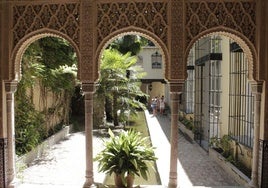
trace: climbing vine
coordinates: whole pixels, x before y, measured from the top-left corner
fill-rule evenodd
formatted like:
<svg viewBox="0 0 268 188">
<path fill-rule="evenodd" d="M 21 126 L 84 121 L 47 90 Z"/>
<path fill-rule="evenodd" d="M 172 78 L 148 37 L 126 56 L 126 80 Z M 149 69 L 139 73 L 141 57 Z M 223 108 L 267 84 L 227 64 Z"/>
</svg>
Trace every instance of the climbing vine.
<svg viewBox="0 0 268 188">
<path fill-rule="evenodd" d="M 21 69 L 22 67 L 22 77 L 18 85 L 17 91 L 15 95 L 15 119 L 16 153 L 19 155 L 28 152 L 43 140 L 65 125 L 69 123 L 69 119 L 71 98 L 74 92 L 75 85 L 77 84 L 76 75 L 77 70 L 76 67 L 76 57 L 73 49 L 65 40 L 52 37 L 46 37 L 32 43 L 26 50 L 22 60 Z"/>
</svg>

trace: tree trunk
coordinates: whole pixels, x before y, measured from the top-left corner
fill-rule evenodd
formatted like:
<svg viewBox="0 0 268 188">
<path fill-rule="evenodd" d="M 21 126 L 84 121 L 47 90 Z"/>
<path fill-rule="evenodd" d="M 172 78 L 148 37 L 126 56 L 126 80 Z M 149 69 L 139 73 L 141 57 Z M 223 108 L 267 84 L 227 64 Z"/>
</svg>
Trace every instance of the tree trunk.
<svg viewBox="0 0 268 188">
<path fill-rule="evenodd" d="M 113 114 L 114 122 L 114 126 L 118 126 L 119 124 L 117 111 L 120 110 L 118 108 L 117 99 L 118 101 L 118 96 L 116 92 L 114 92 L 113 95 Z"/>
<path fill-rule="evenodd" d="M 112 122 L 113 121 L 112 108 L 112 103 L 108 97 L 106 97 L 105 100 L 105 107 L 106 121 L 108 122 Z"/>
</svg>

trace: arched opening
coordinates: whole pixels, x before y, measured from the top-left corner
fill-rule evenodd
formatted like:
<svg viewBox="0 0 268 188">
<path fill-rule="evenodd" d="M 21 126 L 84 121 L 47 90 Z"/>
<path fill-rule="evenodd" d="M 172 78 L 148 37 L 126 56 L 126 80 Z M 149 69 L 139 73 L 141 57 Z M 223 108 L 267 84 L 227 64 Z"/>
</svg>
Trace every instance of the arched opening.
<svg viewBox="0 0 268 188">
<path fill-rule="evenodd" d="M 144 133 L 149 136 L 143 109 L 151 110 L 150 103 L 151 105 L 151 99 L 158 95 L 159 99 L 162 95 L 168 98 L 169 89 L 164 76 L 164 68 L 166 64 L 163 51 L 156 42 L 146 35 L 135 32 L 124 32 L 119 35 L 117 35 L 108 40 L 100 51 L 101 52 L 98 56 L 99 78 L 96 85 L 97 85 L 96 92 L 94 98 L 94 118 L 98 117 L 95 113 L 101 109 L 101 115 L 105 114 L 105 122 L 102 121 L 100 128 L 105 128 L 102 124 L 110 125 L 110 128 L 124 129 L 126 130 L 132 128 Z M 107 114 L 115 109 L 115 105 L 114 100 L 110 100 L 111 110 L 105 110 L 108 104 L 109 97 L 107 94 L 105 99 L 100 97 L 105 95 L 105 93 L 112 92 L 114 87 L 118 88 L 118 94 L 121 94 L 117 98 L 120 104 L 119 110 L 116 112 L 122 113 L 127 112 L 127 115 L 125 119 L 119 119 L 119 126 L 116 126 L 114 113 L 109 115 Z M 135 183 L 140 184 L 157 185 L 161 184 L 159 177 L 158 171 L 153 172 L 151 168 L 149 177 L 146 181 L 140 177 L 135 177 Z M 114 63 L 107 65 L 111 60 L 111 56 L 122 58 L 124 64 L 127 60 L 123 58 L 126 54 L 126 52 L 130 52 L 131 56 L 126 56 L 128 59 L 135 56 L 135 63 L 128 67 L 121 66 L 116 68 L 117 63 L 114 59 Z M 110 176 L 106 176 L 106 178 L 96 180 L 104 184 L 113 184 L 113 180 Z M 140 107 L 132 104 L 136 100 L 144 104 L 143 108 Z M 134 52 L 137 40 L 140 44 L 140 50 Z M 128 40 L 132 41 L 134 39 L 134 45 L 126 45 L 128 50 L 125 50 L 125 44 L 129 44 Z M 104 82 L 105 77 L 109 77 L 112 82 L 108 83 L 108 84 Z M 117 75 L 122 73 L 121 80 L 115 76 L 111 79 L 111 75 Z M 138 125 L 136 118 L 140 119 L 143 125 L 142 126 Z M 132 110 L 136 110 L 137 117 L 133 117 Z M 103 108 L 99 107 L 101 102 L 106 103 Z M 161 66 L 155 67 L 156 59 Z M 139 74 L 143 74 L 147 74 L 139 78 Z M 159 110 L 157 114 L 161 114 Z M 110 116 L 110 124 L 108 119 Z M 97 122 L 93 124 L 96 126 Z M 155 56 L 155 55 L 157 55 L 157 60 Z M 135 87 L 134 84 L 138 84 Z M 99 119 L 103 120 L 103 117 Z M 102 177 L 98 175 L 97 177 Z"/>
<path fill-rule="evenodd" d="M 168 76 L 168 72 L 167 72 L 170 61 L 169 59 L 167 46 L 165 45 L 161 39 L 160 39 L 154 34 L 146 30 L 140 29 L 142 28 L 132 27 L 127 27 L 129 28 L 119 29 L 115 32 L 111 33 L 111 34 L 104 38 L 98 46 L 96 50 L 95 57 L 96 60 L 97 58 L 96 64 L 97 62 L 96 67 L 98 67 L 98 71 L 99 69 L 101 56 L 106 47 L 113 41 L 118 38 L 125 35 L 138 35 L 142 37 L 146 38 L 151 41 L 159 48 L 162 55 L 162 58 L 164 62 L 164 66 L 163 68 L 164 72 L 162 73 L 166 79 Z M 97 75 L 96 77 L 96 81 L 98 79 L 99 75 Z M 99 71 L 96 72 L 99 73 Z"/>
<path fill-rule="evenodd" d="M 32 164 L 40 162 L 39 170 L 46 169 L 42 162 L 45 148 L 53 147 L 49 143 L 58 142 L 69 134 L 69 125 L 72 124 L 72 118 L 71 103 L 75 87 L 81 87 L 77 76 L 78 62 L 77 51 L 68 40 L 61 36 L 53 34 L 38 34 L 30 38 L 23 43 L 15 55 L 14 71 L 14 80 L 18 82 L 14 91 L 14 98 L 9 102 L 14 104 L 7 110 L 11 118 L 8 118 L 8 124 L 14 129 L 15 137 L 15 144 L 13 141 L 9 149 L 9 157 L 14 159 L 9 161 L 12 174 L 8 177 L 9 181 L 16 180 L 10 176 L 17 176 L 16 184 L 20 181 L 27 185 L 36 184 L 50 184 L 54 181 L 55 184 L 59 184 L 59 181 L 66 181 L 60 178 L 47 179 L 41 178 L 34 180 L 32 177 L 37 174 L 29 174 L 28 169 L 23 172 L 24 167 L 31 167 Z M 59 161 L 66 154 L 52 153 L 50 155 L 52 165 L 47 173 L 54 173 L 60 170 L 64 170 L 64 161 L 62 161 L 62 166 L 53 168 L 53 161 Z M 69 177 L 81 181 L 81 187 L 84 180 L 84 168 L 81 164 L 81 173 L 75 175 L 70 172 Z M 73 150 L 73 153 L 77 153 L 76 158 L 81 161 L 85 160 L 85 155 L 81 155 Z M 77 166 L 74 160 L 73 164 L 68 164 L 69 168 L 73 168 Z M 8 131 L 8 137 L 13 138 L 12 131 Z M 13 117 L 16 122 L 13 124 L 11 120 Z M 84 150 L 83 143 L 81 145 L 82 152 Z M 59 133 L 64 136 L 54 136 Z M 35 173 L 33 169 L 30 173 Z M 18 165 L 16 170 L 15 163 Z"/>
<path fill-rule="evenodd" d="M 3 96 L 2 107 L 3 115 L 2 120 L 3 128 L 1 132 L 3 132 L 1 143 L 3 156 L 5 155 L 9 147 L 5 147 L 6 139 L 6 129 L 12 126 L 12 99 L 14 91 L 16 87 L 16 81 L 20 80 L 20 67 L 19 63 L 25 47 L 19 48 L 29 44 L 29 40 L 25 40 L 25 36 L 38 30 L 43 28 L 57 30 L 64 33 L 74 40 L 77 45 L 76 49 L 81 48 L 82 52 L 81 59 L 85 62 L 81 76 L 84 80 L 85 91 L 89 94 L 86 102 L 88 102 L 87 107 L 91 107 L 91 95 L 93 92 L 94 81 L 98 79 L 98 66 L 90 64 L 93 63 L 100 63 L 97 60 L 100 53 L 95 51 L 99 44 L 100 51 L 103 45 L 98 43 L 106 40 L 108 35 L 113 32 L 120 33 L 122 28 L 136 27 L 144 29 L 156 34 L 163 41 L 164 45 L 160 45 L 165 53 L 165 58 L 171 58 L 172 62 L 168 63 L 165 69 L 165 77 L 171 80 L 175 111 L 173 124 L 176 125 L 177 121 L 177 100 L 185 74 L 179 70 L 176 61 L 183 61 L 185 49 L 185 43 L 197 36 L 196 40 L 205 33 L 199 34 L 202 32 L 210 33 L 214 27 L 216 31 L 224 31 L 223 34 L 235 40 L 242 49 L 249 61 L 249 67 L 246 71 L 251 72 L 247 80 L 256 80 L 260 77 L 265 80 L 266 76 L 264 71 L 259 70 L 259 65 L 265 67 L 266 57 L 264 51 L 265 47 L 266 35 L 262 36 L 263 40 L 260 39 L 265 30 L 260 28 L 267 22 L 263 13 L 267 4 L 256 1 L 236 1 L 232 2 L 212 1 L 180 1 L 142 1 L 132 2 L 122 1 L 110 2 L 106 0 L 96 2 L 86 1 L 74 3 L 73 1 L 59 2 L 50 2 L 46 3 L 40 2 L 19 2 L 10 3 L 6 0 L 4 0 L 1 9 L 0 13 L 3 18 L 0 23 L 3 26 L 1 30 L 2 42 L 1 58 L 3 66 L 3 82 L 5 85 L 6 94 L 3 90 Z M 265 184 L 265 173 L 267 140 L 260 140 L 262 148 L 259 152 L 258 149 L 252 154 L 257 153 L 261 153 L 260 161 L 262 174 L 259 174 L 260 184 Z M 4 186 L 5 178 L 9 172 L 9 164 L 5 165 L 8 157 L 2 157 L 2 163 L 4 166 L 2 172 L 1 181 Z M 265 112 L 261 112 L 263 117 L 261 119 L 262 139 L 268 138 L 263 126 L 265 127 Z M 9 61 L 11 49 L 13 50 L 13 45 L 23 41 L 13 55 L 13 60 Z M 177 181 L 177 171 L 170 171 L 171 180 Z M 256 92 L 264 98 L 266 93 L 261 93 L 261 83 L 256 85 L 260 89 Z M 87 179 L 92 177 L 91 171 L 87 171 Z M 42 35 L 51 35 L 48 33 L 40 35 L 36 34 L 31 40 Z M 230 33 L 240 36 L 241 32 L 244 36 L 240 38 L 234 36 Z M 174 54 L 178 46 L 179 55 Z M 13 141 L 9 133 L 9 143 Z M 227 28 L 231 28 L 234 30 L 229 33 Z M 217 98 L 217 92 L 211 93 Z M 240 100 L 236 100 L 235 104 L 240 104 Z M 172 141 L 176 142 L 176 133 Z M 171 70 L 172 65 L 178 69 Z M 141 33 L 148 33 L 141 29 Z M 257 64 L 257 60 L 264 63 Z M 262 109 L 266 107 L 262 102 Z M 257 49 L 255 53 L 254 49 L 254 45 Z M 213 110 L 219 112 L 215 107 Z M 259 142 L 257 138 L 254 143 Z M 217 115 L 213 114 L 216 120 Z M 214 76 L 214 80 L 219 76 Z M 218 66 L 215 64 L 210 67 Z M 257 121 L 260 123 L 260 117 Z M 89 181 L 90 186 L 93 183 Z M 86 116 L 91 115 L 89 112 Z M 161 40 L 157 41 L 161 44 Z M 17 62 L 12 64 L 12 61 Z M 91 133 L 90 128 L 88 133 Z M 165 45 L 172 45 L 167 47 Z M 89 121 L 89 128 L 91 124 Z"/>
<path fill-rule="evenodd" d="M 229 159 L 244 175 L 243 181 L 239 182 L 241 184 L 249 183 L 251 176 L 251 168 L 254 162 L 253 156 L 248 154 L 253 152 L 254 135 L 255 109 L 255 99 L 252 87 L 253 77 L 253 71 L 254 51 L 240 38 L 229 33 L 221 32 L 213 32 L 202 36 L 191 45 L 191 49 L 187 51 L 187 72 L 188 76 L 186 80 L 184 89 L 183 106 L 180 113 L 180 121 L 186 125 L 194 134 L 195 141 L 210 154 L 215 149 L 225 157 Z"/>
</svg>

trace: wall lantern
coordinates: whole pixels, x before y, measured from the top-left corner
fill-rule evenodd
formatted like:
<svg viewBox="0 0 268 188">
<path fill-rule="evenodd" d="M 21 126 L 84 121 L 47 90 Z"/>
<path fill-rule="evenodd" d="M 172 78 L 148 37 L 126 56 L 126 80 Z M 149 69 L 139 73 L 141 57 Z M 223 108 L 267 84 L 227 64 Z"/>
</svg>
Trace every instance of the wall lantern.
<svg viewBox="0 0 268 188">
<path fill-rule="evenodd" d="M 149 91 L 152 91 L 152 85 L 151 82 L 148 88 L 149 88 Z"/>
</svg>

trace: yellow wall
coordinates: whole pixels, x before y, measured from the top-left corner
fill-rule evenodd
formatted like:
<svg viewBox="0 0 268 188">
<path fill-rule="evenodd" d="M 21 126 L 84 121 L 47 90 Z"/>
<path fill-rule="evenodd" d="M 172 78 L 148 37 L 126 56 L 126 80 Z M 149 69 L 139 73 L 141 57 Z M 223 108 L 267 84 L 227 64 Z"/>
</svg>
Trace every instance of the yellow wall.
<svg viewBox="0 0 268 188">
<path fill-rule="evenodd" d="M 229 54 L 230 50 L 229 45 L 229 39 L 225 37 L 221 36 L 223 40 L 221 42 L 222 46 L 221 50 L 222 50 L 223 57 L 222 55 L 221 74 L 222 74 L 221 85 L 222 90 L 221 101 L 221 105 L 222 107 L 220 119 L 220 128 L 221 126 L 220 132 L 220 136 L 227 135 L 228 133 L 228 128 L 229 108 L 229 72 L 230 58 Z"/>
<path fill-rule="evenodd" d="M 41 111 L 43 111 L 47 109 L 54 108 L 54 107 L 59 101 L 59 99 L 60 95 L 56 95 L 49 91 L 46 91 L 42 94 L 39 83 L 38 85 L 37 83 L 32 90 L 28 90 L 27 93 L 32 96 L 33 102 L 34 105 L 36 110 Z M 51 128 L 56 125 L 62 122 L 63 118 L 62 116 L 63 108 L 55 113 L 50 113 L 46 118 L 45 125 L 47 128 L 47 129 Z M 46 96 L 46 98 L 43 97 Z"/>
</svg>

